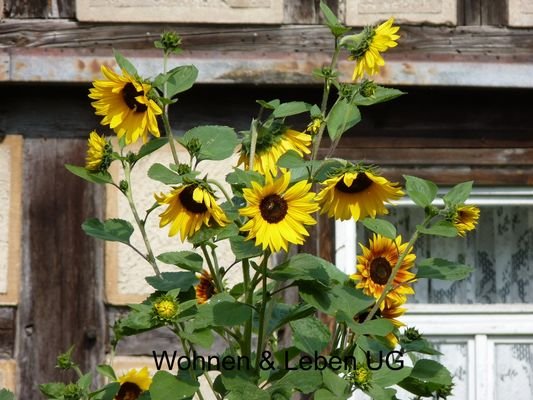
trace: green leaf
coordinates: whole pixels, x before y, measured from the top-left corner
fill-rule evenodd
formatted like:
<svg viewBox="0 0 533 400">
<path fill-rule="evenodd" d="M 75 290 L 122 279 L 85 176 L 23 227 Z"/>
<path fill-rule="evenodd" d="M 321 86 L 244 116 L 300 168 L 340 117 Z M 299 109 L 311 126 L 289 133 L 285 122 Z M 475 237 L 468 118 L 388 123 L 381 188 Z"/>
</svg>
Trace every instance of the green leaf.
<svg viewBox="0 0 533 400">
<path fill-rule="evenodd" d="M 151 286 L 157 290 L 166 292 L 175 289 L 180 289 L 184 291 L 189 289 L 198 282 L 198 280 L 193 272 L 163 272 L 160 277 L 158 276 L 149 276 L 144 279 L 151 285 Z"/>
<path fill-rule="evenodd" d="M 318 285 L 303 281 L 298 284 L 300 289 L 299 293 L 303 300 L 317 309 L 329 315 L 335 316 L 340 311 L 352 316 L 352 317 L 371 306 L 376 300 L 367 296 L 360 290 L 347 286 L 336 285 L 328 289 Z"/>
<path fill-rule="evenodd" d="M 330 369 L 329 368 L 322 371 L 324 386 L 328 388 L 331 392 L 337 396 L 336 399 L 342 398 L 343 400 L 350 396 L 346 394 L 348 387 L 348 382 Z"/>
<path fill-rule="evenodd" d="M 163 183 L 168 185 L 179 184 L 183 182 L 183 176 L 178 175 L 177 173 L 159 163 L 154 163 L 149 169 L 147 175 L 152 179 Z"/>
<path fill-rule="evenodd" d="M 452 207 L 457 205 L 462 204 L 468 199 L 472 190 L 473 181 L 467 181 L 469 182 L 464 182 L 456 185 L 443 197 L 445 204 Z"/>
<path fill-rule="evenodd" d="M 435 349 L 430 342 L 423 338 L 412 341 L 405 342 L 405 341 L 400 339 L 400 343 L 403 351 L 408 352 L 416 352 L 424 354 L 433 355 L 443 355 Z"/>
<path fill-rule="evenodd" d="M 171 70 L 167 74 L 168 77 L 167 82 L 167 90 L 166 97 L 171 98 L 177 94 L 185 91 L 190 89 L 196 81 L 198 74 L 198 69 L 193 65 L 185 65 L 183 66 L 179 66 Z"/>
<path fill-rule="evenodd" d="M 341 24 L 336 16 L 328 6 L 322 1 L 320 3 L 320 8 L 324 17 L 326 25 L 330 28 L 330 30 L 335 37 L 338 37 L 349 31 L 350 29 L 346 27 Z"/>
<path fill-rule="evenodd" d="M 185 332 L 181 332 L 180 335 L 186 340 L 203 348 L 209 349 L 214 342 L 214 337 L 212 329 L 201 329 L 195 331 L 191 333 Z"/>
<path fill-rule="evenodd" d="M 120 219 L 109 219 L 102 223 L 101 221 L 96 218 L 92 218 L 87 220 L 82 224 L 82 228 L 87 235 L 100 239 L 110 241 L 116 241 L 128 244 L 131 236 L 134 230 L 133 226 L 127 221 Z"/>
<path fill-rule="evenodd" d="M 419 206 L 424 208 L 430 205 L 435 198 L 438 190 L 438 187 L 433 182 L 416 177 L 407 175 L 403 175 L 406 181 L 406 190 L 410 198 Z"/>
<path fill-rule="evenodd" d="M 62 398 L 64 391 L 65 387 L 65 383 L 59 383 L 55 382 L 55 383 L 40 384 L 39 387 L 40 392 L 49 398 L 52 399 Z"/>
<path fill-rule="evenodd" d="M 342 321 L 346 323 L 354 332 L 360 335 L 374 335 L 383 337 L 391 333 L 394 328 L 393 324 L 389 320 L 385 319 L 374 319 L 363 323 L 359 323 L 354 320 L 352 314 L 348 314 L 341 310 L 337 314 L 337 318 Z"/>
<path fill-rule="evenodd" d="M 381 368 L 376 371 L 372 372 L 372 382 L 382 387 L 387 387 L 392 386 L 400 382 L 406 378 L 411 374 L 412 368 L 404 366 L 400 368 L 400 365 L 398 365 L 397 369 L 385 368 Z"/>
<path fill-rule="evenodd" d="M 433 360 L 425 359 L 421 359 L 416 362 L 412 370 L 410 377 L 418 379 L 422 381 L 427 382 L 434 383 L 440 385 L 450 385 L 452 382 L 452 377 L 450 373 L 444 366 L 437 362 Z"/>
<path fill-rule="evenodd" d="M 316 353 L 320 353 L 328 344 L 331 338 L 331 334 L 328 328 L 318 319 L 314 317 L 308 317 L 300 320 L 289 322 L 293 332 L 293 345 L 306 353 L 313 355 Z"/>
<path fill-rule="evenodd" d="M 136 77 L 138 74 L 136 69 L 130 61 L 126 58 L 119 52 L 117 50 L 113 49 L 114 56 L 117 63 L 121 69 L 126 71 L 127 73 L 133 77 Z"/>
<path fill-rule="evenodd" d="M 92 183 L 100 184 L 104 184 L 113 183 L 112 177 L 107 171 L 103 172 L 93 172 L 89 171 L 83 167 L 73 165 L 69 164 L 65 164 L 65 168 L 75 175 L 83 179 Z"/>
<path fill-rule="evenodd" d="M 306 165 L 306 161 L 297 152 L 293 150 L 289 150 L 279 158 L 277 163 L 279 167 L 286 168 L 290 168 L 288 169 L 295 168 L 303 167 Z"/>
<path fill-rule="evenodd" d="M 320 389 L 314 393 L 314 400 L 339 400 L 339 398 L 343 398 L 325 389 Z"/>
<path fill-rule="evenodd" d="M 225 126 L 207 125 L 196 127 L 186 132 L 180 142 L 185 146 L 190 140 L 195 139 L 200 140 L 201 146 L 198 157 L 199 160 L 223 160 L 231 156 L 238 144 L 237 136 L 233 128 Z"/>
<path fill-rule="evenodd" d="M 214 305 L 213 310 L 214 316 L 213 321 L 216 326 L 233 326 L 242 324 L 250 318 L 252 313 L 252 308 L 244 303 L 234 302 L 221 302 Z"/>
<path fill-rule="evenodd" d="M 15 400 L 14 393 L 6 389 L 1 389 L 0 392 L 0 400 Z"/>
<path fill-rule="evenodd" d="M 300 253 L 293 256 L 283 263 L 279 265 L 270 271 L 268 276 L 273 279 L 278 280 L 304 280 L 320 282 L 325 285 L 329 285 L 332 280 L 342 284 L 349 278 L 334 265 L 319 257 L 304 253 Z"/>
<path fill-rule="evenodd" d="M 437 279 L 453 281 L 465 279 L 472 273 L 474 269 L 465 265 L 438 258 L 428 258 L 417 264 L 417 272 L 416 277 L 418 278 Z"/>
<path fill-rule="evenodd" d="M 327 123 L 328 133 L 332 141 L 341 137 L 343 133 L 361 121 L 361 115 L 358 108 L 354 105 L 350 104 L 346 99 L 341 99 L 333 106 L 327 118 Z"/>
<path fill-rule="evenodd" d="M 158 371 L 154 376 L 150 388 L 151 400 L 180 400 L 189 398 L 195 394 L 199 387 L 199 383 L 192 381 L 185 381 L 165 371 Z"/>
<path fill-rule="evenodd" d="M 189 271 L 196 272 L 201 272 L 203 264 L 203 258 L 198 254 L 194 252 L 190 251 L 180 251 L 178 252 L 169 252 L 163 253 L 156 257 L 160 261 L 166 264 L 170 264 Z"/>
<path fill-rule="evenodd" d="M 447 221 L 440 221 L 435 224 L 427 228 L 417 224 L 417 230 L 421 233 L 429 235 L 441 236 L 446 237 L 455 237 L 459 234 L 453 223 Z"/>
<path fill-rule="evenodd" d="M 394 99 L 407 93 L 391 88 L 386 88 L 381 86 L 377 86 L 376 90 L 374 95 L 369 97 L 365 97 L 358 93 L 354 99 L 354 103 L 359 106 L 368 106 L 389 101 Z"/>
<path fill-rule="evenodd" d="M 395 240 L 396 236 L 396 229 L 394 225 L 387 221 L 382 219 L 366 218 L 362 222 L 365 227 L 370 230 L 385 237 Z"/>
<path fill-rule="evenodd" d="M 103 376 L 108 378 L 113 381 L 117 381 L 117 378 L 115 373 L 113 369 L 110 365 L 105 364 L 101 364 L 96 367 L 97 372 L 99 373 Z"/>
<path fill-rule="evenodd" d="M 279 106 L 280 102 L 278 99 L 267 102 L 263 100 L 256 100 L 256 104 L 257 102 L 262 107 L 265 109 L 271 110 L 275 110 L 275 108 Z"/>
<path fill-rule="evenodd" d="M 236 260 L 241 260 L 245 258 L 251 258 L 259 256 L 263 253 L 260 247 L 255 246 L 253 239 L 249 240 L 245 240 L 245 238 L 241 236 L 234 236 L 229 238 L 232 251 L 234 253 Z"/>
<path fill-rule="evenodd" d="M 136 160 L 138 160 L 154 152 L 168 143 L 168 138 L 164 137 L 162 138 L 155 138 L 144 144 L 140 149 L 136 156 Z"/>
<path fill-rule="evenodd" d="M 307 103 L 299 101 L 292 101 L 294 102 L 283 103 L 276 107 L 272 115 L 276 118 L 281 118 L 299 114 L 310 111 L 311 105 Z"/>
<path fill-rule="evenodd" d="M 92 382 L 92 373 L 89 372 L 89 373 L 83 375 L 78 379 L 77 384 L 80 387 L 85 390 L 88 390 Z"/>
<path fill-rule="evenodd" d="M 112 382 L 110 383 L 99 390 L 90 394 L 90 398 L 92 398 L 100 400 L 114 400 L 120 388 L 120 383 L 118 382 Z"/>
<path fill-rule="evenodd" d="M 323 383 L 322 376 L 320 372 L 315 370 L 295 370 L 297 371 L 292 371 L 279 380 L 277 384 L 279 386 L 287 386 L 291 388 L 295 388 L 305 394 L 313 392 L 319 388 Z"/>
</svg>

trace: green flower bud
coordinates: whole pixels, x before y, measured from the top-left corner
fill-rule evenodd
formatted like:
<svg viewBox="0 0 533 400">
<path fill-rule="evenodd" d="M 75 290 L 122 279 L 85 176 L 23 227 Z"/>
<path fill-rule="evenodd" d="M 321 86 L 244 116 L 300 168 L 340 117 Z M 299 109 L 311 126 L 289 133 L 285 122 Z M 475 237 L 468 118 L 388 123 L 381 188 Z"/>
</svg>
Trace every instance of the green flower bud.
<svg viewBox="0 0 533 400">
<path fill-rule="evenodd" d="M 126 192 L 128 190 L 129 186 L 127 181 L 125 180 L 121 180 L 119 184 L 119 187 L 122 192 Z"/>
<path fill-rule="evenodd" d="M 371 80 L 364 80 L 362 83 L 359 91 L 362 96 L 366 98 L 374 96 L 377 88 L 377 85 Z"/>
<path fill-rule="evenodd" d="M 177 53 L 181 52 L 181 48 L 182 40 L 180 36 L 175 32 L 163 32 L 161 35 L 161 39 L 155 42 L 154 43 L 155 47 L 162 49 L 167 54 L 173 53 Z"/>
<path fill-rule="evenodd" d="M 404 331 L 404 335 L 407 341 L 414 341 L 420 339 L 422 336 L 417 329 L 413 327 L 409 327 Z"/>
<path fill-rule="evenodd" d="M 155 300 L 153 304 L 154 317 L 159 320 L 163 322 L 171 322 L 176 318 L 179 313 L 179 304 L 177 300 L 172 296 L 168 294 L 162 296 Z"/>
<path fill-rule="evenodd" d="M 372 372 L 364 365 L 358 365 L 356 369 L 350 372 L 349 377 L 351 382 L 355 385 L 363 390 L 367 390 L 371 385 Z"/>
<path fill-rule="evenodd" d="M 452 396 L 453 394 L 453 390 L 454 384 L 452 383 L 448 385 L 444 385 L 437 390 L 436 393 L 438 399 L 447 399 L 448 396 Z"/>
<path fill-rule="evenodd" d="M 197 157 L 201 148 L 201 144 L 200 140 L 196 138 L 192 138 L 187 142 L 186 146 L 185 146 L 187 150 L 192 157 Z"/>
<path fill-rule="evenodd" d="M 64 391 L 63 398 L 66 400 L 79 400 L 83 397 L 83 392 L 81 388 L 77 385 L 73 383 L 69 383 L 71 384 L 66 385 Z"/>
<path fill-rule="evenodd" d="M 59 355 L 57 358 L 57 362 L 56 367 L 65 370 L 67 370 L 71 368 L 76 365 L 72 360 L 71 356 L 75 346 L 71 346 L 68 351 Z"/>
<path fill-rule="evenodd" d="M 179 175 L 183 175 L 187 174 L 191 172 L 191 169 L 189 165 L 188 164 L 180 163 L 177 168 L 177 172 Z"/>
</svg>

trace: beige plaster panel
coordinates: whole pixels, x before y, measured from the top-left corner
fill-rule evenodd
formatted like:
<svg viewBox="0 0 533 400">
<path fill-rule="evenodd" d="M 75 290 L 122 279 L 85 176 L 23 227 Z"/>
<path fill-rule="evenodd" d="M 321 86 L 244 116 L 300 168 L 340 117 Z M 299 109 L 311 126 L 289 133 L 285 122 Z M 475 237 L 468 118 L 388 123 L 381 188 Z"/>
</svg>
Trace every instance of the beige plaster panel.
<svg viewBox="0 0 533 400">
<path fill-rule="evenodd" d="M 10 135 L 5 137 L 0 144 L 0 304 L 7 305 L 17 304 L 18 297 L 20 273 L 21 241 L 21 205 L 22 163 L 22 152 L 23 140 L 21 136 Z"/>
<path fill-rule="evenodd" d="M 108 302 L 112 304 L 125 304 L 143 301 L 153 290 L 146 282 L 144 277 L 154 275 L 152 267 L 128 246 L 115 242 L 106 242 L 106 297 Z M 143 159 L 136 165 L 132 173 L 132 187 L 134 200 L 142 218 L 146 210 L 152 206 L 155 200 L 154 193 L 167 192 L 172 188 L 147 177 L 147 172 L 150 166 L 156 162 L 167 165 L 173 161 L 169 146 L 167 145 Z M 169 227 L 159 228 L 159 216 L 166 208 L 160 207 L 149 216 L 146 225 L 146 229 L 156 256 L 164 252 L 173 251 L 192 250 L 192 245 L 181 242 L 179 235 L 168 237 Z M 108 184 L 106 218 L 121 218 L 129 221 L 135 226 L 129 206 L 124 196 L 115 188 Z M 232 160 L 214 161 L 204 161 L 200 163 L 199 168 L 203 172 L 200 177 L 208 173 L 210 178 L 216 179 L 224 185 L 226 189 L 230 190 L 229 186 L 225 181 L 225 176 L 237 162 L 235 156 Z M 221 241 L 216 251 L 221 266 L 230 265 L 234 260 L 228 240 Z M 137 228 L 130 241 L 139 249 L 145 253 L 144 243 Z M 240 269 L 236 265 L 230 272 L 228 278 L 230 282 L 239 279 Z M 177 271 L 177 267 L 159 263 L 161 271 Z M 178 147 L 180 160 L 188 160 L 188 155 L 184 149 Z M 112 173 L 117 181 L 119 163 L 112 164 Z M 217 193 L 220 201 L 224 202 L 222 193 Z"/>
<path fill-rule="evenodd" d="M 283 19 L 283 0 L 153 0 L 77 0 L 77 18 L 82 21 L 111 21 L 134 22 L 160 22 L 211 23 L 281 23 Z"/>
<path fill-rule="evenodd" d="M 346 24 L 350 26 L 356 26 L 373 25 L 377 23 L 388 19 L 393 16 L 398 23 L 425 23 L 455 25 L 457 24 L 457 0 L 346 0 Z"/>
<path fill-rule="evenodd" d="M 528 27 L 533 27 L 533 0 L 508 0 L 509 14 L 509 26 Z"/>
<path fill-rule="evenodd" d="M 7 389 L 13 392 L 15 391 L 16 375 L 15 376 L 16 370 L 16 362 L 13 360 L 0 360 L 0 389 Z"/>
<path fill-rule="evenodd" d="M 118 377 L 126 373 L 131 369 L 134 368 L 138 370 L 146 366 L 149 370 L 152 377 L 157 371 L 152 357 L 141 357 L 139 356 L 135 357 L 119 356 L 114 358 L 111 364 L 114 369 L 117 376 Z M 202 389 L 202 394 L 205 400 L 216 400 L 203 376 L 200 380 L 200 386 Z M 214 382 L 214 380 L 218 372 L 214 371 L 210 372 L 210 376 Z M 176 373 L 176 369 L 171 372 Z M 161 369 L 165 371 L 165 368 Z M 197 399 L 196 395 L 194 399 Z"/>
</svg>

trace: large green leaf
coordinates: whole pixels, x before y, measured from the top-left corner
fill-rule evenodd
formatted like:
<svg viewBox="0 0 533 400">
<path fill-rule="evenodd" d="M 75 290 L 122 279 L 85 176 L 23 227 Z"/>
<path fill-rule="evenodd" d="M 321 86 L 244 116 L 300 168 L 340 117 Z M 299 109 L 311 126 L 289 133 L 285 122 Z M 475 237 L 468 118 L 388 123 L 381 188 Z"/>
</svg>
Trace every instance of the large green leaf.
<svg viewBox="0 0 533 400">
<path fill-rule="evenodd" d="M 310 282 L 303 281 L 299 283 L 300 295 L 304 301 L 319 310 L 329 315 L 335 316 L 339 310 L 352 317 L 366 309 L 374 303 L 374 299 L 364 295 L 362 291 L 346 286 L 336 285 L 328 289 Z"/>
<path fill-rule="evenodd" d="M 15 400 L 14 394 L 10 391 L 6 389 L 1 389 L 0 392 L 0 400 Z"/>
<path fill-rule="evenodd" d="M 138 160 L 154 152 L 168 143 L 168 139 L 167 137 L 163 137 L 161 138 L 155 138 L 144 144 L 140 149 L 136 156 L 136 160 Z"/>
<path fill-rule="evenodd" d="M 462 204 L 467 200 L 470 194 L 472 189 L 473 181 L 468 181 L 455 185 L 443 198 L 445 203 L 449 206 L 453 206 L 457 205 Z"/>
<path fill-rule="evenodd" d="M 398 97 L 406 93 L 396 89 L 383 87 L 381 86 L 377 86 L 374 95 L 369 97 L 365 97 L 359 94 L 355 96 L 354 103 L 359 106 L 368 106 L 380 103 L 389 101 Z"/>
<path fill-rule="evenodd" d="M 190 251 L 180 251 L 176 252 L 168 252 L 160 254 L 157 258 L 160 261 L 164 263 L 174 265 L 178 267 L 189 271 L 198 272 L 202 271 L 203 262 L 203 258 L 198 254 L 194 252 Z"/>
<path fill-rule="evenodd" d="M 212 297 L 209 302 L 198 307 L 198 313 L 194 321 L 194 328 L 198 330 L 212 326 L 232 326 L 241 324 L 250 318 L 252 311 L 251 307 L 245 304 L 237 302 L 235 300 L 232 296 L 226 293 L 221 293 Z"/>
<path fill-rule="evenodd" d="M 65 164 L 65 168 L 74 174 L 83 179 L 92 183 L 100 184 L 104 184 L 113 183 L 112 177 L 107 171 L 103 172 L 93 172 L 89 171 L 83 167 L 73 165 L 69 164 Z"/>
<path fill-rule="evenodd" d="M 177 94 L 185 91 L 190 89 L 196 81 L 198 74 L 198 69 L 193 65 L 182 65 L 184 66 L 179 66 L 171 70 L 167 73 L 167 92 L 166 94 L 167 98 L 171 98 Z"/>
<path fill-rule="evenodd" d="M 87 235 L 104 240 L 111 241 L 116 241 L 128 244 L 131 236 L 134 230 L 133 226 L 127 221 L 120 219 L 110 219 L 102 222 L 96 218 L 92 218 L 87 220 L 82 224 L 82 228 Z"/>
<path fill-rule="evenodd" d="M 383 236 L 394 240 L 396 237 L 396 229 L 394 225 L 386 220 L 373 218 L 365 218 L 362 222 L 365 227 L 370 230 Z"/>
<path fill-rule="evenodd" d="M 320 354 L 320 353 L 328 344 L 331 338 L 331 334 L 328 328 L 318 319 L 314 317 L 309 317 L 291 322 L 290 323 L 293 333 L 293 345 L 306 353 L 313 355 L 316 353 Z"/>
<path fill-rule="evenodd" d="M 186 132 L 182 139 L 180 141 L 185 147 L 191 139 L 196 139 L 200 142 L 201 146 L 198 157 L 199 160 L 223 160 L 231 156 L 238 144 L 237 136 L 233 128 L 225 126 L 206 125 L 196 127 Z"/>
<path fill-rule="evenodd" d="M 347 276 L 334 265 L 319 257 L 304 253 L 300 253 L 292 257 L 269 272 L 269 278 L 282 281 L 286 280 L 305 281 L 313 281 L 321 283 L 326 286 L 333 280 L 339 283 L 343 283 L 347 280 Z"/>
<path fill-rule="evenodd" d="M 193 272 L 164 272 L 159 276 L 149 276 L 144 279 L 156 290 L 163 291 L 169 291 L 175 289 L 181 289 L 183 292 L 189 289 L 198 282 L 198 280 Z"/>
<path fill-rule="evenodd" d="M 117 63 L 121 69 L 126 71 L 127 73 L 133 77 L 135 77 L 138 75 L 136 69 L 131 62 L 118 51 L 115 49 L 113 49 L 114 56 Z"/>
<path fill-rule="evenodd" d="M 421 207 L 426 207 L 432 203 L 436 196 L 438 189 L 437 185 L 430 181 L 419 178 L 414 176 L 404 175 L 406 182 L 406 190 L 409 196 L 415 203 Z"/>
<path fill-rule="evenodd" d="M 150 388 L 151 400 L 180 400 L 189 398 L 195 394 L 199 387 L 199 383 L 194 381 L 186 381 L 175 376 L 165 371 L 158 371 L 154 376 Z"/>
<path fill-rule="evenodd" d="M 452 377 L 448 369 L 439 363 L 433 360 L 425 359 L 421 359 L 416 362 L 411 372 L 411 377 L 421 380 L 425 382 L 429 382 L 441 385 L 450 385 L 452 382 Z"/>
<path fill-rule="evenodd" d="M 292 101 L 294 102 L 283 103 L 276 107 L 273 113 L 275 118 L 281 118 L 294 115 L 300 114 L 309 111 L 311 105 L 304 102 L 298 101 Z"/>
<path fill-rule="evenodd" d="M 361 115 L 357 106 L 349 103 L 346 99 L 342 99 L 335 104 L 330 111 L 327 118 L 327 123 L 328 133 L 331 139 L 335 140 L 342 136 L 343 133 L 361 121 Z"/>
<path fill-rule="evenodd" d="M 175 184 L 179 184 L 183 182 L 183 176 L 178 175 L 178 174 L 170 169 L 159 163 L 154 163 L 149 169 L 147 175 L 152 179 L 163 183 L 169 185 Z"/>
<path fill-rule="evenodd" d="M 437 279 L 455 281 L 465 279 L 472 273 L 474 269 L 466 265 L 438 258 L 428 258 L 417 264 L 417 278 Z"/>
<path fill-rule="evenodd" d="M 251 258 L 259 256 L 262 254 L 262 250 L 254 244 L 254 240 L 247 240 L 241 236 L 234 236 L 229 238 L 232 251 L 234 253 L 236 260 L 241 260 L 245 258 Z"/>
</svg>

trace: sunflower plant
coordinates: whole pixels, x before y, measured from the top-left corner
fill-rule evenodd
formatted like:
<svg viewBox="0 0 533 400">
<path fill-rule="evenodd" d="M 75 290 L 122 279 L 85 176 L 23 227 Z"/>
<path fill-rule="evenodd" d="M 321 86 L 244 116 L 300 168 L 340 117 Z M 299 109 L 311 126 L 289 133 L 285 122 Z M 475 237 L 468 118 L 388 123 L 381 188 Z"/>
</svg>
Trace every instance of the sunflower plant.
<svg viewBox="0 0 533 400">
<path fill-rule="evenodd" d="M 104 386 L 94 387 L 92 373 L 83 374 L 67 352 L 58 359 L 59 368 L 75 370 L 80 379 L 69 384 L 41 384 L 41 392 L 51 399 L 255 399 L 290 399 L 299 394 L 312 394 L 316 400 L 345 399 L 360 391 L 375 399 L 395 399 L 400 389 L 412 396 L 446 398 L 453 390 L 452 376 L 444 366 L 429 357 L 439 354 L 415 327 L 405 327 L 401 320 L 407 299 L 415 294 L 413 282 L 423 279 L 459 280 L 468 276 L 472 269 L 454 261 L 416 256 L 416 240 L 423 235 L 450 237 L 464 236 L 478 224 L 479 208 L 466 204 L 473 182 L 459 183 L 436 202 L 439 187 L 431 181 L 406 175 L 404 187 L 383 177 L 378 166 L 332 157 L 343 135 L 360 122 L 363 108 L 400 97 L 402 91 L 377 85 L 370 79 L 384 64 L 382 53 L 397 45 L 399 29 L 392 18 L 380 25 L 367 27 L 357 33 L 342 25 L 326 5 L 320 4 L 335 43 L 330 64 L 313 73 L 324 83 L 320 104 L 258 100 L 259 110 L 246 131 L 237 132 L 229 126 L 199 126 L 175 136 L 167 117 L 179 94 L 193 86 L 198 70 L 190 64 L 167 70 L 167 57 L 180 51 L 181 40 L 175 33 L 164 33 L 155 46 L 163 51 L 163 71 L 153 78 L 141 77 L 131 62 L 115 51 L 119 71 L 102 66 L 103 79 L 95 81 L 89 95 L 96 113 L 119 138 L 114 143 L 94 130 L 90 135 L 85 166 L 66 165 L 71 172 L 95 184 L 111 185 L 125 197 L 131 209 L 132 222 L 120 219 L 88 219 L 81 228 L 90 236 L 127 245 L 152 267 L 154 275 L 146 278 L 154 292 L 113 324 L 113 347 L 125 337 L 164 327 L 174 333 L 180 352 L 177 366 L 162 350 L 154 352 L 154 365 L 117 376 L 110 365 L 102 364 L 96 371 L 108 381 Z M 337 220 L 353 220 L 372 232 L 368 243 L 360 243 L 360 255 L 353 262 L 357 272 L 347 276 L 326 259 L 297 251 L 307 241 L 320 213 Z M 153 195 L 153 206 L 141 214 L 134 203 L 131 173 L 140 159 L 169 145 L 174 159 L 170 165 L 152 164 L 147 175 L 161 184 L 160 192 Z M 424 218 L 407 238 L 398 234 L 395 226 L 384 218 L 397 200 L 406 195 L 424 211 Z M 177 242 L 190 242 L 195 250 L 155 254 L 145 224 L 148 218 L 158 218 L 160 228 Z M 237 154 L 238 161 L 226 178 L 227 186 L 199 172 L 198 166 L 208 159 L 228 163 Z M 340 56 L 355 62 L 351 82 L 342 81 L 337 67 Z M 231 265 L 220 264 L 218 246 L 228 240 L 235 260 Z M 113 162 L 122 168 L 124 179 L 117 182 L 107 170 Z M 287 305 L 282 294 L 290 288 L 298 291 L 298 302 Z M 129 241 L 135 228 L 141 233 L 144 247 L 138 248 Z M 322 157 L 318 154 L 326 131 L 331 144 Z M 292 117 L 306 115 L 309 123 L 295 127 Z M 160 264 L 175 265 L 176 272 L 160 273 Z M 228 280 L 228 270 L 239 269 L 239 281 Z M 189 158 L 179 160 L 176 146 L 183 146 Z M 280 341 L 281 332 L 290 332 L 290 340 Z M 139 151 L 131 151 L 131 144 L 142 141 Z M 215 339 L 225 344 L 215 349 Z"/>
</svg>

